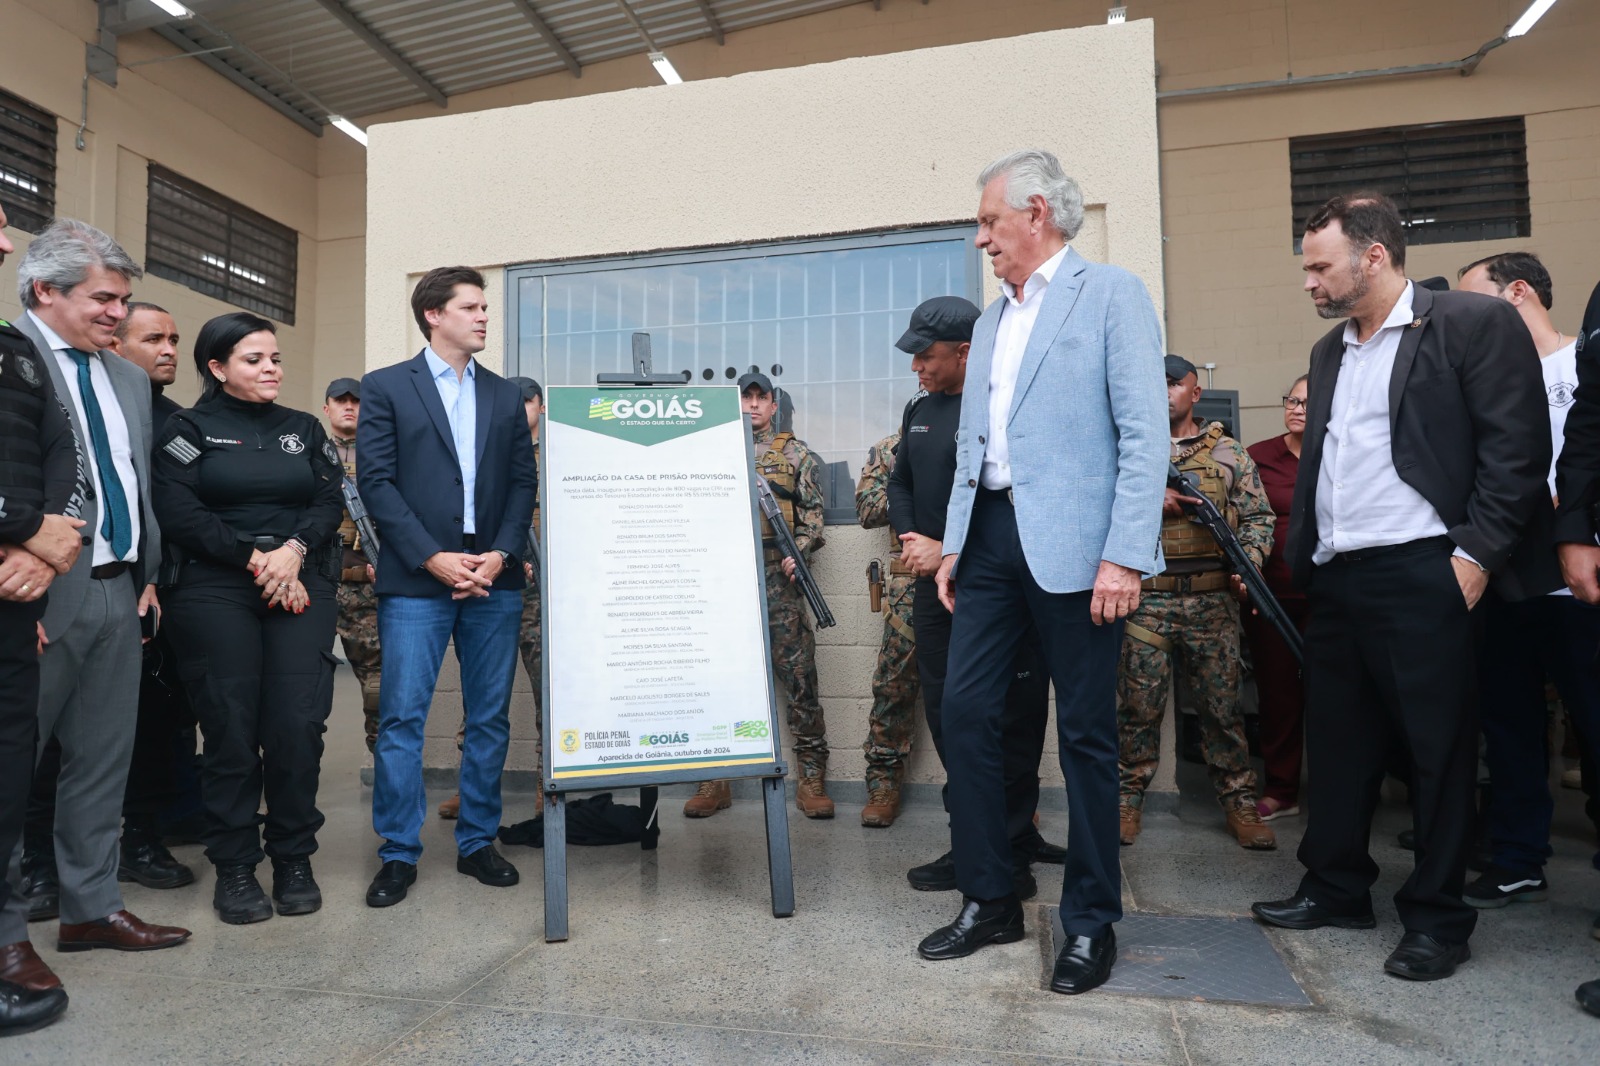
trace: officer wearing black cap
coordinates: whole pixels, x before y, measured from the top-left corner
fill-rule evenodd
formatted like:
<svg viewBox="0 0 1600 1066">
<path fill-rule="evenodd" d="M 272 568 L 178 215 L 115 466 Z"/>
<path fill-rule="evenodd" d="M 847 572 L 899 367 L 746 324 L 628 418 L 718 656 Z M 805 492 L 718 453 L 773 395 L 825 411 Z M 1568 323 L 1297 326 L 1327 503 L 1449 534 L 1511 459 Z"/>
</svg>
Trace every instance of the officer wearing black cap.
<svg viewBox="0 0 1600 1066">
<path fill-rule="evenodd" d="M 835 806 L 824 789 L 828 752 L 823 711 L 818 694 L 814 638 L 804 601 L 793 581 L 793 562 L 783 558 L 763 517 L 766 594 L 773 669 L 787 696 L 789 722 L 795 745 L 797 807 L 809 818 L 833 818 Z M 744 411 L 750 416 L 756 455 L 755 470 L 767 480 L 800 551 L 808 559 L 823 544 L 824 504 L 819 475 L 820 463 L 809 448 L 789 431 L 777 432 L 774 423 L 780 401 L 768 376 L 752 370 L 738 379 Z M 731 805 L 731 789 L 726 781 L 704 782 L 683 810 L 687 817 L 708 817 Z"/>
<path fill-rule="evenodd" d="M 338 533 L 340 545 L 340 578 L 337 593 L 337 629 L 344 653 L 361 688 L 366 741 L 370 751 L 375 746 L 378 724 L 378 707 L 382 662 L 377 623 L 377 602 L 372 586 L 372 564 L 348 510 L 343 512 Z M 331 381 L 325 391 L 324 416 L 345 476 L 354 484 L 356 477 L 356 433 L 359 420 L 361 388 L 359 379 L 342 376 Z"/>
<path fill-rule="evenodd" d="M 942 714 L 952 615 L 939 601 L 934 577 L 941 562 L 946 515 L 956 467 L 956 440 L 969 346 L 980 310 L 964 298 L 936 297 L 918 306 L 896 347 L 912 356 L 912 367 L 925 394 L 906 406 L 889 487 L 889 520 L 903 544 L 902 564 L 916 576 L 911 609 L 924 709 L 939 758 L 944 761 Z M 1034 861 L 1062 863 L 1065 851 L 1044 841 L 1033 822 L 1038 796 L 1038 770 L 1048 716 L 1048 677 L 1038 661 L 1037 636 L 1033 634 L 1023 642 L 1008 695 L 1004 730 L 1007 827 L 1013 849 L 1013 873 L 1018 895 L 1026 900 L 1038 891 L 1029 866 Z M 908 880 L 915 889 L 946 892 L 956 887 L 954 864 L 949 852 L 909 871 Z"/>
</svg>

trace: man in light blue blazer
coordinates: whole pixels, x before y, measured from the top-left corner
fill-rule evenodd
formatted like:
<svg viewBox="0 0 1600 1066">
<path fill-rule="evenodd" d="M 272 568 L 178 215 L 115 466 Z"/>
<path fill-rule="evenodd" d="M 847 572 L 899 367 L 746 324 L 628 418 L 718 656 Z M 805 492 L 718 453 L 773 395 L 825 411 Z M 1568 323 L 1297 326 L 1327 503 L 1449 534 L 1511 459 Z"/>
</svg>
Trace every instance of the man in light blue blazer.
<svg viewBox="0 0 1600 1066">
<path fill-rule="evenodd" d="M 1051 988 L 1066 995 L 1087 991 L 1106 981 L 1116 953 L 1112 924 L 1121 918 L 1118 822 L 1118 745 L 1114 693 L 1124 618 L 1137 606 L 1141 579 L 1163 569 L 1158 537 L 1169 449 L 1162 339 L 1155 310 L 1143 284 L 1125 269 L 1088 262 L 1067 246 L 1083 222 L 1082 194 L 1052 153 L 1029 149 L 998 159 L 981 174 L 977 245 L 988 254 L 1004 291 L 974 327 L 958 437 L 957 466 L 938 578 L 941 599 L 953 613 L 944 719 L 953 853 L 964 906 L 954 922 L 923 939 L 918 953 L 931 960 L 965 957 L 985 944 L 1017 941 L 1024 936 L 1022 908 L 1013 890 L 1004 803 L 1001 727 L 1010 664 L 1029 621 L 1037 626 L 1056 693 L 1059 748 L 1071 812 L 1060 915 L 1068 939 L 1055 965 Z"/>
</svg>

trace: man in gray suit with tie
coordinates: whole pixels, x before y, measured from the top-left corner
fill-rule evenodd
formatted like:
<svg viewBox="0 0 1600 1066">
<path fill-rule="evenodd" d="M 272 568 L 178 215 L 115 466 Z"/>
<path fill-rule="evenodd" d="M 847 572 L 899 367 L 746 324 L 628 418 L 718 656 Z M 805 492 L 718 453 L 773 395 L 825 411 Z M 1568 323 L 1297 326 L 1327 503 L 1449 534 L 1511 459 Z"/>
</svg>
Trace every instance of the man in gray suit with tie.
<svg viewBox="0 0 1600 1066">
<path fill-rule="evenodd" d="M 1055 964 L 1050 988 L 1066 995 L 1087 991 L 1106 981 L 1116 952 L 1112 925 L 1121 917 L 1118 815 L 1119 778 L 1115 691 L 1123 619 L 1138 603 L 1141 577 L 1162 570 L 1159 533 L 1169 447 L 1161 334 L 1151 299 L 1139 279 L 1121 268 L 1088 262 L 1068 246 L 1084 218 L 1082 194 L 1052 153 L 1028 149 L 995 161 L 980 176 L 977 246 L 988 255 L 1004 292 L 974 325 L 958 434 L 956 471 L 936 581 L 941 601 L 953 615 L 943 717 L 953 855 L 964 906 L 955 921 L 923 939 L 918 952 L 929 960 L 961 958 L 987 944 L 1017 941 L 1025 935 L 1006 824 L 1002 722 L 1015 654 L 1030 624 L 1037 628 L 1056 694 L 1059 753 L 1069 799 L 1069 830 L 1060 913 L 1067 940 Z"/>
<path fill-rule="evenodd" d="M 131 280 L 143 272 L 109 235 L 75 220 L 58 219 L 35 238 L 18 266 L 19 294 L 27 313 L 15 325 L 34 345 L 67 411 L 86 470 L 79 552 L 76 562 L 51 585 L 43 625 L 48 642 L 40 664 L 39 744 L 58 737 L 63 754 L 55 829 L 60 885 L 59 950 L 153 950 L 187 940 L 189 930 L 147 924 L 125 909 L 117 879 L 121 807 L 135 730 L 141 657 L 141 619 L 158 611 L 153 580 L 160 549 L 150 501 L 151 391 L 144 372 L 109 351 L 117 324 L 126 316 Z M 26 903 L 13 893 L 0 911 L 0 950 L 37 985 L 56 980 L 27 944 Z M 20 846 L 13 851 L 8 877 L 15 886 L 20 870 Z"/>
</svg>

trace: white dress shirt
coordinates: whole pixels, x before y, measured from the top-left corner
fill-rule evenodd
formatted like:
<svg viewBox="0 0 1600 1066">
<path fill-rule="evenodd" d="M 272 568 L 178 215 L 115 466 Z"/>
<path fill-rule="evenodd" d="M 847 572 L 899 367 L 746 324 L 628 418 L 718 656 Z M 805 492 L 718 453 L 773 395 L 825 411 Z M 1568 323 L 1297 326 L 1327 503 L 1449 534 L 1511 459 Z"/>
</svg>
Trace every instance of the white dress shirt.
<svg viewBox="0 0 1600 1066">
<path fill-rule="evenodd" d="M 475 490 L 476 468 L 475 440 L 476 430 L 475 360 L 470 358 L 461 377 L 429 346 L 425 347 L 424 354 L 450 425 L 461 474 L 463 490 L 463 533 L 475 535 Z"/>
<path fill-rule="evenodd" d="M 980 477 L 980 485 L 991 490 L 1007 489 L 1012 485 L 1007 427 L 1021 364 L 1048 286 L 1067 254 L 1067 245 L 1047 260 L 1025 281 L 1020 298 L 1016 289 L 1010 282 L 1002 281 L 1005 300 L 998 325 L 989 378 L 989 428 Z"/>
<path fill-rule="evenodd" d="M 141 499 L 133 457 L 130 432 L 126 417 L 99 352 L 90 352 L 89 365 L 90 379 L 106 431 L 115 473 L 123 488 L 130 518 L 131 546 L 123 560 L 117 558 L 108 539 L 103 534 L 105 502 L 97 459 L 79 388 L 79 366 L 71 352 L 72 346 L 30 310 L 29 318 L 51 349 L 74 406 L 84 436 L 79 442 L 80 454 L 86 465 L 90 486 L 95 494 L 99 518 L 92 534 L 92 566 L 137 559 L 141 540 Z"/>
<path fill-rule="evenodd" d="M 1414 286 L 1409 282 L 1384 322 L 1365 343 L 1359 341 L 1356 321 L 1346 322 L 1344 346 L 1321 457 L 1315 503 L 1319 538 L 1312 561 L 1321 566 L 1341 552 L 1398 544 L 1444 535 L 1448 528 L 1429 501 L 1399 477 L 1394 465 L 1388 395 L 1395 359 L 1404 332 L 1412 326 Z M 1458 548 L 1455 554 L 1471 559 Z"/>
</svg>

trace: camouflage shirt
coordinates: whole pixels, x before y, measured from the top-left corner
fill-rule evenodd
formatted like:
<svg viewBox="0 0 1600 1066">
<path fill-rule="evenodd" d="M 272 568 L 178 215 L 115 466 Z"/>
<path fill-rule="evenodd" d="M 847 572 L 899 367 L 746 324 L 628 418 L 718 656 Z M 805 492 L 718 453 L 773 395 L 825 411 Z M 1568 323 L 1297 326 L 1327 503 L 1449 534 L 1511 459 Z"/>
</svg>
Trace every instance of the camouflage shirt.
<svg viewBox="0 0 1600 1066">
<path fill-rule="evenodd" d="M 1241 545 L 1259 570 L 1272 550 L 1275 516 L 1254 462 L 1243 447 L 1232 438 L 1225 435 L 1220 438 L 1210 452 L 1227 482 L 1229 510 L 1237 519 L 1236 532 Z M 1176 454 L 1205 435 L 1209 428 L 1209 424 L 1201 427 L 1201 432 L 1187 437 L 1172 439 L 1172 453 Z"/>
<path fill-rule="evenodd" d="M 824 499 L 820 482 L 820 464 L 807 445 L 792 437 L 784 446 L 783 455 L 797 470 L 797 499 L 794 506 L 795 521 L 792 532 L 800 550 L 808 556 L 824 545 Z M 769 450 L 777 432 L 769 425 L 768 430 L 754 433 L 754 448 L 757 459 Z"/>
<path fill-rule="evenodd" d="M 859 522 L 864 529 L 880 528 L 889 524 L 888 483 L 895 461 L 895 451 L 901 436 L 896 432 L 878 442 L 869 449 L 868 458 L 861 472 L 856 489 L 855 504 Z"/>
</svg>

